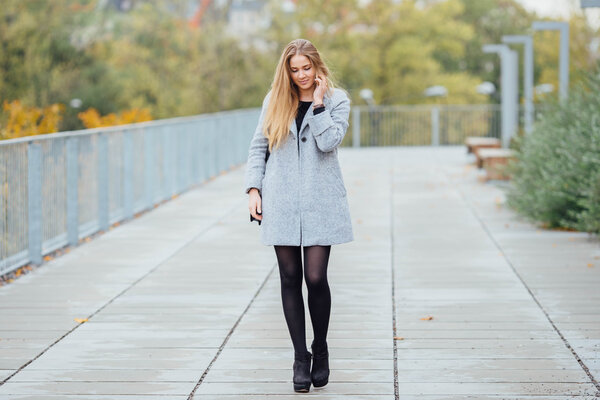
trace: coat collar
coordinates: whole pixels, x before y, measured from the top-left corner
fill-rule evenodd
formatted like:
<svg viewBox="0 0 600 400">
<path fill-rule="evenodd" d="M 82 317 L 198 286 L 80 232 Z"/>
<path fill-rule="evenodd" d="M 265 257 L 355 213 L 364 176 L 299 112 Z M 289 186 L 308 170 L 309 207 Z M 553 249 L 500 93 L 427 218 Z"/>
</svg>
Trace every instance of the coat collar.
<svg viewBox="0 0 600 400">
<path fill-rule="evenodd" d="M 300 130 L 300 134 L 303 131 L 307 124 L 309 119 L 314 115 L 312 102 L 303 119 Z M 295 118 L 290 125 L 290 130 L 293 134 L 296 139 L 297 139 L 299 135 L 298 133 Z M 323 99 L 323 104 L 328 108 L 329 108 L 331 100 L 330 96 L 325 95 Z"/>
</svg>

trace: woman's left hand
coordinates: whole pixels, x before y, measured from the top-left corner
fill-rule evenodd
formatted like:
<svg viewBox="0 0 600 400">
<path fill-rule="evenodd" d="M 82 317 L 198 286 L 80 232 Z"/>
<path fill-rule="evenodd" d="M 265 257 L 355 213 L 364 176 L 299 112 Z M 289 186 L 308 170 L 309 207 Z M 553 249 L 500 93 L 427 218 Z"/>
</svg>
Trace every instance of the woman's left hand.
<svg viewBox="0 0 600 400">
<path fill-rule="evenodd" d="M 322 77 L 317 75 L 315 78 L 316 87 L 313 94 L 313 102 L 316 104 L 322 103 L 323 99 L 324 96 L 327 90 L 327 81 L 326 79 Z"/>
</svg>

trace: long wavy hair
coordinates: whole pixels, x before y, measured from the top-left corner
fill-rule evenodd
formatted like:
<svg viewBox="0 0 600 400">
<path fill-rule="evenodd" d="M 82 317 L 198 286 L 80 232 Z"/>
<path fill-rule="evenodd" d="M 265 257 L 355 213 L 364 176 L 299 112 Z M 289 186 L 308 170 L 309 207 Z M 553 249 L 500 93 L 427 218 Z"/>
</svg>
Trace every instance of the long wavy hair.
<svg viewBox="0 0 600 400">
<path fill-rule="evenodd" d="M 291 75 L 290 59 L 295 55 L 304 55 L 309 59 L 317 75 L 324 77 L 327 81 L 328 88 L 326 95 L 331 96 L 334 86 L 329 69 L 323 61 L 317 49 L 308 39 L 295 39 L 286 46 L 279 60 L 271 87 L 271 93 L 262 129 L 264 135 L 269 139 L 269 151 L 272 151 L 273 147 L 278 148 L 288 136 L 290 124 L 294 121 L 299 104 L 299 89 L 293 81 Z"/>
</svg>

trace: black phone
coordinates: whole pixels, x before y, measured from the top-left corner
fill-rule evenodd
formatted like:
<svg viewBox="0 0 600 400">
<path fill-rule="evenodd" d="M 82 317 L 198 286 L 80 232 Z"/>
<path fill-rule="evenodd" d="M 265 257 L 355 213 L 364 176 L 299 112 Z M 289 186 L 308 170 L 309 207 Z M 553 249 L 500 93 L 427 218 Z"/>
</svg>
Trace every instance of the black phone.
<svg viewBox="0 0 600 400">
<path fill-rule="evenodd" d="M 261 220 L 257 219 L 252 216 L 252 214 L 250 214 L 250 222 L 257 221 L 258 221 L 258 224 L 261 225 Z M 262 213 L 259 213 L 257 212 L 258 215 L 262 215 Z"/>
</svg>

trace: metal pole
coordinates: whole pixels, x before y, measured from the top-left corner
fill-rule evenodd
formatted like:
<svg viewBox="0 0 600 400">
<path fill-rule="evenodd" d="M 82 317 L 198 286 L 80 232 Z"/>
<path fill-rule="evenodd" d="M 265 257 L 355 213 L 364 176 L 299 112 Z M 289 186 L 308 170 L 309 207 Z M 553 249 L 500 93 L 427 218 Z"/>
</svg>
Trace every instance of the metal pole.
<svg viewBox="0 0 600 400">
<path fill-rule="evenodd" d="M 537 21 L 532 24 L 532 29 L 535 31 L 550 30 L 556 30 L 560 31 L 560 47 L 559 70 L 559 94 L 562 101 L 568 97 L 569 77 L 569 26 L 568 22 L 557 22 Z"/>
<path fill-rule="evenodd" d="M 42 263 L 42 166 L 42 150 L 40 145 L 30 141 L 28 148 L 28 256 L 32 264 L 39 265 Z"/>
<path fill-rule="evenodd" d="M 524 89 L 525 111 L 524 119 L 525 133 L 529 133 L 533 130 L 534 112 L 533 98 L 534 78 L 533 46 L 533 40 L 531 36 L 523 35 L 510 35 L 502 37 L 504 43 L 519 43 L 524 44 Z"/>
<path fill-rule="evenodd" d="M 431 139 L 431 145 L 434 146 L 439 146 L 439 108 L 436 106 L 431 109 L 431 124 L 432 128 Z"/>
<path fill-rule="evenodd" d="M 499 54 L 501 61 L 501 97 L 502 109 L 501 124 L 502 146 L 507 149 L 511 138 L 516 131 L 518 124 L 518 55 L 506 45 L 496 44 L 482 46 L 485 53 L 495 53 Z"/>
<path fill-rule="evenodd" d="M 78 187 L 79 153 L 78 148 L 79 146 L 77 137 L 68 137 L 66 143 L 66 147 L 67 153 L 66 155 L 67 163 L 67 234 L 68 242 L 70 246 L 75 246 L 78 244 L 79 236 L 79 212 Z"/>
<path fill-rule="evenodd" d="M 97 173 L 98 184 L 97 188 L 98 192 L 97 194 L 98 198 L 98 220 L 99 230 L 106 232 L 109 227 L 109 180 L 108 176 L 109 172 L 108 151 L 108 138 L 106 134 L 100 133 L 97 137 L 98 154 L 97 167 L 98 168 Z"/>
<path fill-rule="evenodd" d="M 353 109 L 353 138 L 352 142 L 354 148 L 359 148 L 360 146 L 360 107 L 358 106 L 354 106 Z"/>
</svg>

